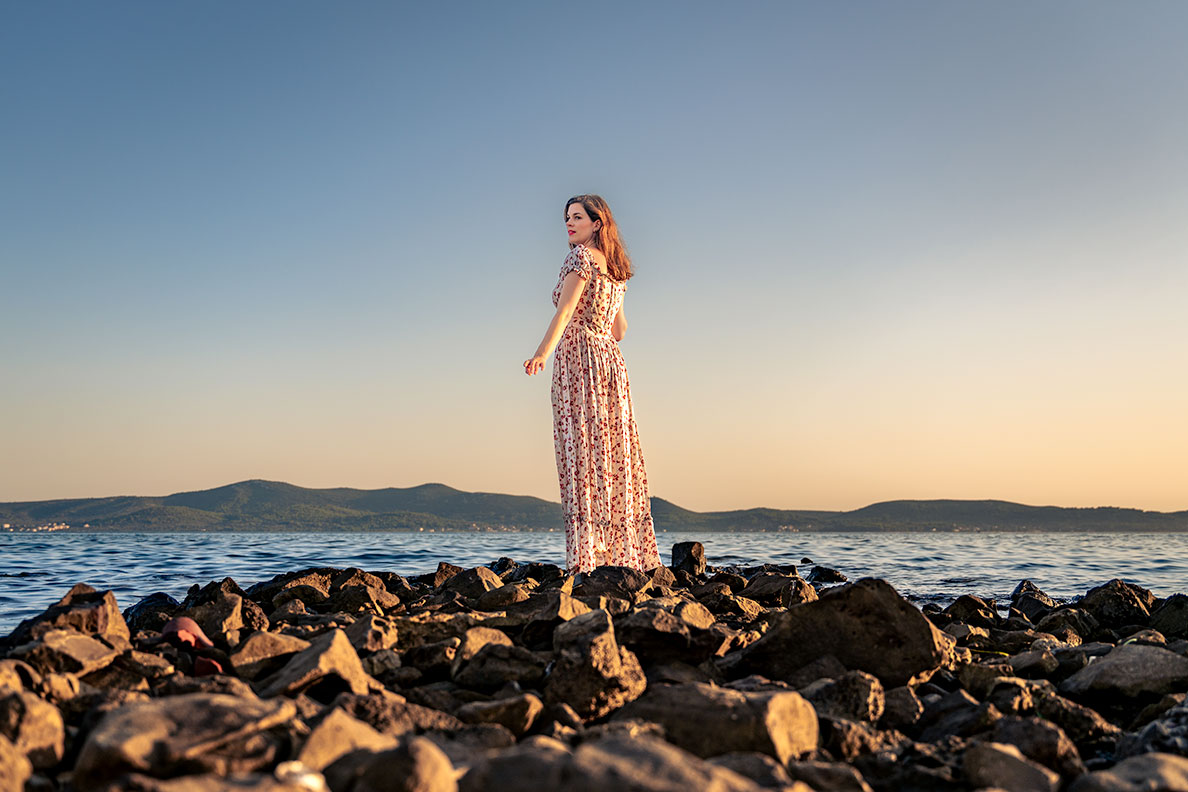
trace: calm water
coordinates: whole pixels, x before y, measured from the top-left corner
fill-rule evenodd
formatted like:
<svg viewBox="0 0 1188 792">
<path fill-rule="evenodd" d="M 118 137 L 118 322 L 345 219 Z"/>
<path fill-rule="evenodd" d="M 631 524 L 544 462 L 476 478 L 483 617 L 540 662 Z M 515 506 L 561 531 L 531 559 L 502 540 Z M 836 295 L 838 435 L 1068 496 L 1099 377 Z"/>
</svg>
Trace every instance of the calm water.
<svg viewBox="0 0 1188 792">
<path fill-rule="evenodd" d="M 557 532 L 502 533 L 244 534 L 108 534 L 52 533 L 0 534 L 0 636 L 9 633 L 20 620 L 43 611 L 78 581 L 115 592 L 121 609 L 158 590 L 181 600 L 189 586 L 231 576 L 243 587 L 283 572 L 311 566 L 354 567 L 413 575 L 433 571 L 442 559 L 466 568 L 489 563 L 500 557 L 564 564 L 564 534 Z M 1188 534 L 898 533 L 789 534 L 785 533 L 734 534 L 660 533 L 658 537 L 664 562 L 674 542 L 702 541 L 710 564 L 800 563 L 802 557 L 839 570 L 852 579 L 868 576 L 883 577 L 910 599 L 946 604 L 964 593 L 1007 599 L 1018 581 L 1027 577 L 1057 599 L 1070 599 L 1114 577 L 1137 583 L 1162 596 L 1188 591 Z"/>
</svg>

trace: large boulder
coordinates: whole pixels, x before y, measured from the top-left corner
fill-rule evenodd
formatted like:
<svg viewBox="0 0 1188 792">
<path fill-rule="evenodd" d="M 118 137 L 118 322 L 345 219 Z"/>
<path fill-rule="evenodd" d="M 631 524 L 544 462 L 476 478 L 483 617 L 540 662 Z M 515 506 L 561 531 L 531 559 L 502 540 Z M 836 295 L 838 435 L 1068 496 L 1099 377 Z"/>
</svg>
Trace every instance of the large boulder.
<svg viewBox="0 0 1188 792">
<path fill-rule="evenodd" d="M 1121 644 L 1075 673 L 1060 685 L 1061 692 L 1073 696 L 1094 696 L 1121 699 L 1127 699 L 1144 694 L 1154 696 L 1182 690 L 1188 683 L 1188 658 L 1166 649 L 1155 646 L 1138 644 Z"/>
<path fill-rule="evenodd" d="M 267 698 L 280 695 L 294 696 L 303 692 L 317 700 L 328 701 L 344 691 L 360 694 L 381 686 L 365 672 L 361 661 L 343 630 L 335 629 L 314 638 L 309 647 L 295 654 L 280 670 L 260 681 L 258 688 L 261 697 Z"/>
<path fill-rule="evenodd" d="M 240 677 L 251 680 L 270 674 L 283 667 L 293 655 L 310 647 L 309 642 L 299 638 L 279 633 L 261 631 L 253 633 L 240 643 L 230 657 L 231 666 Z"/>
<path fill-rule="evenodd" d="M 639 697 L 646 687 L 646 678 L 635 654 L 617 643 L 610 615 L 602 608 L 572 619 L 557 627 L 554 633 L 554 650 L 557 656 L 554 667 L 545 681 L 545 703 L 552 705 L 566 703 L 585 719 L 598 718 Z"/>
<path fill-rule="evenodd" d="M 125 774 L 140 773 L 159 778 L 208 772 L 251 772 L 274 763 L 279 749 L 279 738 L 267 733 L 269 729 L 291 720 L 297 712 L 294 703 L 286 699 L 263 701 L 218 694 L 199 693 L 156 699 L 128 704 L 108 712 L 90 733 L 79 756 L 73 777 L 73 785 L 82 792 L 107 789 Z"/>
<path fill-rule="evenodd" d="M 976 787 L 993 787 L 1030 792 L 1057 792 L 1060 787 L 1060 776 L 1042 765 L 1026 758 L 1014 745 L 990 742 L 975 745 L 968 749 L 963 758 L 964 772 L 969 783 Z"/>
<path fill-rule="evenodd" d="M 54 672 L 65 672 L 82 676 L 106 667 L 120 655 L 121 651 L 105 642 L 71 629 L 52 629 L 42 635 L 31 643 L 24 644 L 11 650 L 9 656 L 27 663 L 43 675 Z"/>
<path fill-rule="evenodd" d="M 17 749 L 28 757 L 34 768 L 41 769 L 51 768 L 61 760 L 64 754 L 65 730 L 63 719 L 57 707 L 31 693 L 22 691 L 0 697 L 0 734 L 8 738 Z"/>
<path fill-rule="evenodd" d="M 1125 759 L 1109 769 L 1090 773 L 1077 779 L 1067 787 L 1067 792 L 1148 792 L 1155 789 L 1161 792 L 1181 792 L 1188 789 L 1188 757 L 1164 753 L 1149 753 Z"/>
<path fill-rule="evenodd" d="M 1127 583 L 1119 579 L 1113 579 L 1102 585 L 1092 589 L 1081 599 L 1077 602 L 1077 607 L 1090 613 L 1103 626 L 1113 628 L 1134 625 L 1146 625 L 1150 617 L 1150 612 L 1156 600 L 1151 592 L 1139 586 Z"/>
<path fill-rule="evenodd" d="M 951 661 L 955 641 L 934 627 L 916 607 L 900 596 L 890 584 L 880 579 L 867 578 L 824 591 L 819 600 L 792 608 L 781 614 L 763 637 L 743 649 L 734 671 L 738 676 L 756 672 L 772 679 L 788 680 L 800 669 L 818 658 L 831 654 L 848 669 L 866 671 L 877 676 L 886 688 L 928 679 L 943 665 Z"/>
<path fill-rule="evenodd" d="M 683 661 L 694 665 L 712 656 L 722 643 L 721 636 L 711 631 L 715 621 L 713 614 L 702 604 L 674 598 L 670 601 L 648 600 L 615 621 L 615 630 L 618 640 L 638 655 L 642 662 L 649 664 Z"/>
<path fill-rule="evenodd" d="M 0 638 L 0 648 L 19 645 L 40 639 L 48 632 L 54 630 L 71 630 L 86 635 L 104 638 L 111 644 L 123 648 L 131 638 L 129 630 L 112 591 L 99 591 L 85 584 L 80 583 L 71 588 L 59 601 L 39 615 L 22 622 L 6 638 Z"/>
<path fill-rule="evenodd" d="M 671 567 L 675 570 L 680 570 L 695 576 L 704 574 L 706 570 L 706 559 L 703 545 L 699 542 L 681 542 L 673 545 L 671 553 Z"/>
<path fill-rule="evenodd" d="M 637 718 L 660 724 L 670 742 L 698 756 L 707 757 L 732 751 L 758 751 L 772 756 L 783 764 L 818 748 L 818 721 L 813 706 L 796 692 L 788 691 L 746 692 L 700 683 L 675 685 L 653 685 L 639 698 L 621 708 L 614 716 L 614 720 Z"/>
<path fill-rule="evenodd" d="M 688 792 L 758 792 L 761 788 L 754 782 L 727 768 L 714 765 L 655 736 L 639 735 L 614 735 L 584 741 L 571 753 L 562 742 L 545 737 L 537 737 L 511 748 L 479 759 L 472 764 L 459 783 L 460 792 L 481 792 L 497 788 L 503 792 L 534 792 L 563 789 L 567 792 Z M 798 784 L 784 788 L 789 792 L 812 792 L 806 785 Z"/>
</svg>

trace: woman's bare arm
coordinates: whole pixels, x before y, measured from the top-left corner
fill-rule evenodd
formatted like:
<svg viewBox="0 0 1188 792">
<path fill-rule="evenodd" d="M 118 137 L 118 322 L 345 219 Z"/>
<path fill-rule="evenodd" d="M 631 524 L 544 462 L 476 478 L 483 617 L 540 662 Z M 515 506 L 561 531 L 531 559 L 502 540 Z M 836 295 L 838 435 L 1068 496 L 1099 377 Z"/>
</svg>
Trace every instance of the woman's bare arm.
<svg viewBox="0 0 1188 792">
<path fill-rule="evenodd" d="M 557 309 L 533 358 L 525 362 L 526 373 L 530 375 L 543 368 L 544 361 L 553 352 L 571 317 L 581 296 L 587 280 L 579 272 L 569 272 L 565 277 L 559 297 Z"/>
<path fill-rule="evenodd" d="M 624 309 L 621 305 L 619 310 L 615 317 L 612 329 L 612 334 L 616 341 L 621 341 L 625 335 L 627 328 L 627 321 L 625 317 Z"/>
</svg>

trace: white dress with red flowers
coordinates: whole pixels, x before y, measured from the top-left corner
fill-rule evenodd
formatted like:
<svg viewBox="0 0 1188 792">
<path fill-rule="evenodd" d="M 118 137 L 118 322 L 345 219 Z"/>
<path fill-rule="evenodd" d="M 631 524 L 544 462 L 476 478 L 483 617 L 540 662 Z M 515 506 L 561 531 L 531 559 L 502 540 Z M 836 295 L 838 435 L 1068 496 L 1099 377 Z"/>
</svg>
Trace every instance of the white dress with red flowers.
<svg viewBox="0 0 1188 792">
<path fill-rule="evenodd" d="M 570 271 L 580 272 L 587 281 L 576 308 L 554 352 L 552 390 L 555 450 L 566 536 L 566 564 L 569 572 L 588 572 L 597 566 L 610 564 L 648 570 L 661 565 L 653 524 L 645 467 L 633 413 L 626 364 L 610 329 L 623 302 L 627 286 L 599 270 L 590 251 L 580 244 L 569 250 L 551 299 L 557 306 L 565 277 Z"/>
</svg>

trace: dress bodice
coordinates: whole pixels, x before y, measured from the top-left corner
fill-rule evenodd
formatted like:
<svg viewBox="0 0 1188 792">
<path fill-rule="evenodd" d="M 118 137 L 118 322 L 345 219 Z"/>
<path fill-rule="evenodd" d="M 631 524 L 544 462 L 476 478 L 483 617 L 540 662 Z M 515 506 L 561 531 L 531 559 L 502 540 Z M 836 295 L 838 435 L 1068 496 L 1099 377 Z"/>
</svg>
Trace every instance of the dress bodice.
<svg viewBox="0 0 1188 792">
<path fill-rule="evenodd" d="M 565 278 L 569 272 L 579 272 L 587 281 L 566 331 L 577 329 L 591 334 L 610 336 L 615 318 L 623 303 L 627 284 L 614 279 L 599 269 L 591 252 L 583 245 L 579 244 L 570 250 L 562 265 L 557 284 L 553 290 L 552 299 L 554 306 L 558 305 Z"/>
</svg>

